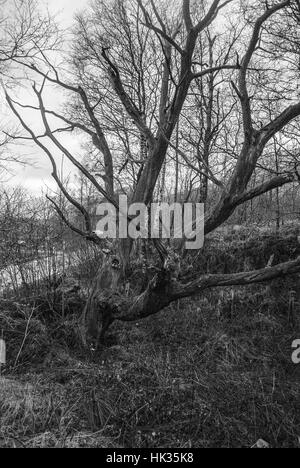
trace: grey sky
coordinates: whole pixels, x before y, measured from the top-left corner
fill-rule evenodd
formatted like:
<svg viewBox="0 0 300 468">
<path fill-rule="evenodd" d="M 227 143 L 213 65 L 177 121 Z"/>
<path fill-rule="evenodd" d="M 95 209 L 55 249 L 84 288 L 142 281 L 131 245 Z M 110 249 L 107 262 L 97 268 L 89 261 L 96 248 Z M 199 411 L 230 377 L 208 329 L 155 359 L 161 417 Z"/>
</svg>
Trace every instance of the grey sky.
<svg viewBox="0 0 300 468">
<path fill-rule="evenodd" d="M 14 168 L 14 176 L 7 182 L 11 185 L 21 185 L 30 191 L 34 194 L 39 195 L 48 188 L 52 189 L 56 189 L 56 185 L 51 176 L 51 166 L 45 154 L 38 151 L 36 147 L 28 142 L 13 148 L 13 151 L 20 156 L 29 158 L 33 164 L 24 168 L 20 166 Z M 59 21 L 64 27 L 68 27 L 72 26 L 73 20 L 75 13 L 85 8 L 88 4 L 90 0 L 50 0 L 46 1 L 40 0 L 41 7 L 46 8 L 47 4 L 50 12 L 56 14 Z M 67 135 L 64 139 L 64 143 L 78 155 L 79 148 L 79 143 L 76 139 L 76 135 Z M 61 101 L 61 97 L 53 90 L 48 90 L 48 100 L 52 104 L 48 107 L 57 108 Z M 20 101 L 30 103 L 32 98 L 26 91 L 21 91 L 18 96 Z M 36 125 L 35 117 L 25 113 L 28 122 Z M 73 169 L 71 165 L 65 162 L 65 176 Z M 0 108 L 0 115 L 6 114 L 6 121 L 9 114 L 6 109 Z"/>
</svg>

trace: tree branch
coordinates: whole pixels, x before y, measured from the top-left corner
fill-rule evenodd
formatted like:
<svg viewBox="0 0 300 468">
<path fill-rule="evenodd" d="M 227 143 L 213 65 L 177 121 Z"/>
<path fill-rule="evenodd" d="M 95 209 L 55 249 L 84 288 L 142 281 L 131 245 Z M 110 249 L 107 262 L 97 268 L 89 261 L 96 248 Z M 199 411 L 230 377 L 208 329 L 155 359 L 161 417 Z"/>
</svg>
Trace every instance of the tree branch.
<svg viewBox="0 0 300 468">
<path fill-rule="evenodd" d="M 46 198 L 53 204 L 55 209 L 59 216 L 66 225 L 74 232 L 87 240 L 91 241 L 96 244 L 99 245 L 101 242 L 101 240 L 95 233 L 91 232 L 85 232 L 74 226 L 68 219 L 55 201 L 47 195 Z"/>
<path fill-rule="evenodd" d="M 103 48 L 102 52 L 102 56 L 106 62 L 109 66 L 109 74 L 115 91 L 129 115 L 134 121 L 137 126 L 141 132 L 147 139 L 150 145 L 153 146 L 155 142 L 155 138 L 151 131 L 145 123 L 141 115 L 141 113 L 134 103 L 128 95 L 125 90 L 121 79 L 119 71 L 109 58 L 107 54 L 105 49 Z"/>
<path fill-rule="evenodd" d="M 258 197 L 275 189 L 283 186 L 289 183 L 291 183 L 297 180 L 297 173 L 290 174 L 286 174 L 281 176 L 275 177 L 248 191 L 247 191 L 240 195 L 232 199 L 231 203 L 234 208 L 248 201 Z"/>
<path fill-rule="evenodd" d="M 137 0 L 138 3 L 143 13 L 145 20 L 145 26 L 150 29 L 154 31 L 155 33 L 159 35 L 173 47 L 182 55 L 185 53 L 182 49 L 176 42 L 172 37 L 167 34 L 165 26 L 161 29 L 157 27 L 152 23 L 149 15 L 142 1 L 143 0 Z M 156 7 L 154 10 L 156 16 L 156 18 L 158 13 L 157 12 Z M 161 25 L 162 26 L 161 20 L 159 21 Z"/>
<path fill-rule="evenodd" d="M 245 286 L 270 281 L 282 277 L 298 273 L 300 272 L 300 256 L 295 260 L 280 264 L 276 266 L 249 272 L 245 272 L 225 275 L 209 275 L 203 276 L 187 284 L 178 286 L 174 292 L 174 294 L 177 299 L 196 295 L 205 290 L 216 287 L 239 286 Z"/>
<path fill-rule="evenodd" d="M 277 133 L 280 131 L 294 119 L 300 116 L 300 102 L 296 104 L 291 106 L 286 109 L 276 118 L 261 130 L 261 134 L 265 136 L 266 143 Z"/>
<path fill-rule="evenodd" d="M 62 153 L 64 153 L 74 166 L 78 168 L 84 175 L 105 198 L 111 203 L 115 204 L 113 197 L 106 192 L 100 185 L 95 177 L 71 154 L 57 139 L 51 129 L 46 116 L 46 110 L 44 106 L 43 100 L 40 92 L 37 91 L 36 87 L 33 87 L 34 90 L 38 98 L 41 113 L 46 132 L 47 135 Z"/>
<path fill-rule="evenodd" d="M 64 186 L 58 175 L 57 167 L 54 158 L 49 150 L 40 142 L 38 138 L 34 133 L 27 125 L 23 119 L 14 106 L 12 101 L 10 97 L 5 90 L 6 99 L 12 111 L 18 119 L 23 127 L 30 135 L 32 139 L 39 148 L 43 150 L 48 157 L 52 165 L 52 176 L 58 185 L 60 189 L 69 202 L 83 214 L 86 224 L 86 228 L 89 233 L 92 231 L 92 226 L 90 217 L 86 209 L 71 196 Z"/>
<path fill-rule="evenodd" d="M 210 74 L 223 70 L 236 70 L 240 69 L 240 65 L 236 64 L 237 65 L 224 65 L 226 64 L 222 65 L 206 69 L 198 73 L 194 73 L 192 77 L 192 79 L 202 78 L 208 74 Z"/>
<path fill-rule="evenodd" d="M 214 0 L 208 12 L 203 19 L 199 22 L 195 28 L 197 34 L 200 34 L 203 30 L 209 26 L 216 17 L 221 9 L 225 7 L 225 6 L 233 1 L 234 0 L 228 0 L 223 3 L 224 4 L 218 5 L 220 4 L 220 0 Z"/>
<path fill-rule="evenodd" d="M 86 92 L 80 86 L 79 91 L 86 110 L 93 125 L 96 131 L 96 135 L 93 136 L 93 141 L 94 143 L 102 153 L 104 157 L 105 168 L 106 178 L 106 190 L 110 197 L 114 197 L 114 175 L 113 158 L 110 149 L 103 131 L 95 115 L 94 111 L 89 102 Z"/>
<path fill-rule="evenodd" d="M 190 5 L 190 0 L 183 0 L 183 3 L 182 8 L 184 21 L 188 34 L 193 28 L 193 23 L 191 18 Z"/>
<path fill-rule="evenodd" d="M 174 145 L 167 137 L 164 133 L 162 129 L 161 128 L 162 134 L 162 135 L 170 147 L 171 148 L 181 156 L 189 167 L 191 167 L 194 171 L 198 173 L 206 176 L 217 186 L 223 189 L 224 191 L 225 187 L 221 181 L 215 177 L 213 173 L 204 160 L 201 161 L 205 167 L 205 168 L 207 172 L 203 171 L 190 162 L 188 156 L 179 148 Z"/>
<path fill-rule="evenodd" d="M 152 316 L 158 313 L 177 300 L 198 295 L 209 289 L 218 287 L 241 286 L 246 286 L 266 282 L 290 275 L 300 273 L 300 256 L 298 259 L 270 267 L 250 272 L 222 275 L 206 275 L 184 284 L 171 279 L 167 270 L 162 269 L 150 282 L 144 293 L 128 300 L 118 297 L 113 297 L 105 303 L 101 302 L 100 306 L 106 309 L 112 320 L 117 320 L 125 322 L 131 322 Z"/>
<path fill-rule="evenodd" d="M 257 46 L 260 36 L 261 29 L 264 23 L 273 15 L 280 10 L 284 8 L 290 4 L 290 0 L 286 0 L 266 10 L 266 11 L 263 15 L 259 17 L 255 23 L 253 31 L 252 36 L 249 43 L 248 48 L 243 58 L 241 65 L 241 69 L 239 79 L 239 96 L 241 101 L 242 107 L 243 116 L 244 132 L 247 139 L 250 140 L 251 136 L 253 132 L 253 124 L 250 100 L 247 87 L 247 74 L 249 65 Z"/>
</svg>

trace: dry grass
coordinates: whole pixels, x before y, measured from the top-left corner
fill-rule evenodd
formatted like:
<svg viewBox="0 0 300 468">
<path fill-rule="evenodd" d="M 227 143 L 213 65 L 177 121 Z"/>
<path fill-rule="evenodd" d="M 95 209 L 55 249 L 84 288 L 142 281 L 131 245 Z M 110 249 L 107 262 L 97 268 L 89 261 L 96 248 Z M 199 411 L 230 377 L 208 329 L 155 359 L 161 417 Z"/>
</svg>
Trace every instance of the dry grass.
<svg viewBox="0 0 300 468">
<path fill-rule="evenodd" d="M 111 447 L 111 440 L 107 440 L 103 435 L 103 430 L 93 432 L 87 428 L 81 426 L 78 410 L 82 401 L 78 398 L 78 407 L 69 398 L 67 387 L 44 380 L 44 376 L 29 375 L 23 377 L 22 381 L 17 381 L 1 378 L 0 383 L 0 402 L 1 412 L 0 447 L 19 447 L 34 448 L 45 447 L 68 448 L 91 447 L 107 448 Z"/>
</svg>

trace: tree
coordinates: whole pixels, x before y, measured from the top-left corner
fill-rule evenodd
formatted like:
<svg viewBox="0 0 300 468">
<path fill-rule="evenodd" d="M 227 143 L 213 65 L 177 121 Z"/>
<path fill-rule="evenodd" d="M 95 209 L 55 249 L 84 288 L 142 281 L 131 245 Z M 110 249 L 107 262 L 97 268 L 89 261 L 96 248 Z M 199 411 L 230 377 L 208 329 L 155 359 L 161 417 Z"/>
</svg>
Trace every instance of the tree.
<svg viewBox="0 0 300 468">
<path fill-rule="evenodd" d="M 49 14 L 45 14 L 41 15 L 38 3 L 34 0 L 1 0 L 0 27 L 0 70 L 2 74 L 9 73 L 7 69 L 12 63 L 14 59 L 22 59 L 26 58 L 32 60 L 40 53 L 57 49 L 60 43 L 59 38 L 59 31 Z"/>
<path fill-rule="evenodd" d="M 5 79 L 6 85 L 12 88 L 16 85 L 17 80 L 16 76 L 17 70 L 14 66 L 16 60 L 21 59 L 34 60 L 39 54 L 43 54 L 47 51 L 53 51 L 57 49 L 60 43 L 59 36 L 59 31 L 49 15 L 41 15 L 36 0 L 0 0 L 0 84 Z M 20 163 L 24 164 L 24 160 L 22 161 L 8 149 L 11 141 L 11 135 L 6 132 L 5 124 L 1 123 L 0 131 L 5 135 L 0 138 L 0 175 L 7 171 L 12 167 L 11 163 Z M 17 128 L 10 132 L 15 137 L 18 133 Z M 4 116 L 2 116 L 4 122 Z"/>
<path fill-rule="evenodd" d="M 115 171 L 120 161 L 118 155 L 114 153 L 110 133 L 116 135 L 120 125 L 120 115 L 126 115 L 127 122 L 121 128 L 122 139 L 126 133 L 135 149 L 138 141 L 143 141 L 142 162 L 138 160 L 139 174 L 131 188 L 131 201 L 148 205 L 154 200 L 158 182 L 171 152 L 190 164 L 192 160 L 189 147 L 183 152 L 173 140 L 182 116 L 186 115 L 195 91 L 195 82 L 204 91 L 206 79 L 214 79 L 213 94 L 224 93 L 231 99 L 230 110 L 215 119 L 221 129 L 216 141 L 206 137 L 205 169 L 204 176 L 209 177 L 217 188 L 217 200 L 206 213 L 205 234 L 209 234 L 226 222 L 239 206 L 273 190 L 299 181 L 299 159 L 295 159 L 293 168 L 281 174 L 275 166 L 275 174 L 257 185 L 253 183 L 253 178 L 266 152 L 273 144 L 274 138 L 295 125 L 299 125 L 300 104 L 296 86 L 285 87 L 287 75 L 296 73 L 295 60 L 290 60 L 286 73 L 281 72 L 286 57 L 279 57 L 266 45 L 274 33 L 268 29 L 276 21 L 286 33 L 282 19 L 288 14 L 291 22 L 299 21 L 294 13 L 298 3 L 290 0 L 261 3 L 214 0 L 200 9 L 193 11 L 190 0 L 183 0 L 172 5 L 174 20 L 171 24 L 165 20 L 168 15 L 167 6 L 154 1 L 135 0 L 126 2 L 127 19 L 131 27 L 128 37 L 136 39 L 123 42 L 124 17 L 109 34 L 116 39 L 109 41 L 101 23 L 80 20 L 82 50 L 89 69 L 74 77 L 44 60 L 44 65 L 17 59 L 17 63 L 39 76 L 33 87 L 36 106 L 17 103 L 6 90 L 7 102 L 28 136 L 51 161 L 54 177 L 62 193 L 84 218 L 85 230 L 72 223 L 54 200 L 53 204 L 65 223 L 76 233 L 87 240 L 101 245 L 101 241 L 93 230 L 92 220 L 85 206 L 70 193 L 59 177 L 52 145 L 67 157 L 103 197 L 118 209 L 115 185 L 117 178 Z M 152 241 L 157 251 L 155 268 L 142 292 L 134 290 L 128 298 L 124 293 L 125 278 L 122 274 L 130 265 L 133 241 L 118 241 L 120 260 L 105 254 L 82 317 L 83 338 L 85 343 L 97 342 L 114 320 L 127 322 L 139 320 L 157 313 L 178 299 L 203 293 L 207 289 L 220 286 L 245 285 L 263 282 L 300 271 L 300 258 L 286 263 L 256 271 L 222 275 L 199 275 L 196 270 L 192 281 L 180 271 L 180 253 L 174 248 L 168 248 L 160 241 Z M 101 180 L 81 161 L 73 155 L 59 137 L 61 132 L 81 131 L 103 156 L 103 173 Z M 78 111 L 72 114 L 46 108 L 44 97 L 46 84 L 51 84 L 66 92 Z M 39 111 L 44 129 L 41 135 L 36 134 L 22 115 L 19 107 Z M 223 23 L 225 54 L 216 53 L 216 44 L 211 38 Z M 218 99 L 211 99 L 208 109 L 203 109 L 203 93 L 199 101 L 200 115 L 219 114 Z M 137 56 L 141 57 L 141 50 L 149 62 L 137 64 L 132 81 L 128 76 Z M 94 4 L 93 14 L 99 9 L 99 17 L 109 6 L 99 1 Z M 276 109 L 272 108 L 265 112 L 266 99 L 270 102 L 275 95 L 281 97 L 276 100 Z M 140 89 L 144 89 L 149 105 L 140 107 Z M 232 23 L 243 25 L 239 32 L 232 37 Z M 216 177 L 222 163 L 226 168 L 221 181 Z M 146 66 L 151 72 L 147 81 L 140 77 Z M 212 143 L 216 149 L 213 164 L 206 164 L 212 153 Z M 199 41 L 206 52 L 199 62 Z M 203 127 L 209 131 L 213 121 L 212 117 Z M 274 85 L 272 92 L 267 89 L 268 77 Z M 293 50 L 289 58 L 298 55 L 298 50 Z M 121 6 L 117 0 L 111 8 Z M 137 93 L 136 79 L 140 86 Z M 223 118 L 226 124 L 219 125 Z M 116 108 L 123 109 L 114 114 Z M 234 129 L 229 136 L 228 129 Z M 113 126 L 114 115 L 117 123 Z"/>
<path fill-rule="evenodd" d="M 31 261 L 38 256 L 38 251 L 44 248 L 46 238 L 49 234 L 50 229 L 49 214 L 48 218 L 46 213 L 51 212 L 53 217 L 53 208 L 43 199 L 34 199 L 21 187 L 0 191 L 0 257 L 1 269 L 10 265 L 22 264 Z"/>
</svg>

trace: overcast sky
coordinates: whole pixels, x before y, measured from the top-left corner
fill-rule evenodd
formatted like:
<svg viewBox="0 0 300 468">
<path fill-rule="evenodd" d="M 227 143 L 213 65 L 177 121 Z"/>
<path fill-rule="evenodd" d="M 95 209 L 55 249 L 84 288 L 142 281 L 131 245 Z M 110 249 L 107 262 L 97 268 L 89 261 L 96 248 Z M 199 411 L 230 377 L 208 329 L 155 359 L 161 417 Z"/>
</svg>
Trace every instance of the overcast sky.
<svg viewBox="0 0 300 468">
<path fill-rule="evenodd" d="M 8 183 L 11 185 L 21 185 L 30 191 L 34 194 L 39 195 L 48 188 L 55 189 L 56 185 L 51 176 L 51 166 L 46 156 L 43 152 L 39 152 L 35 146 L 26 142 L 26 143 L 13 148 L 13 151 L 23 158 L 24 156 L 32 161 L 32 165 L 25 167 L 18 166 L 14 168 L 14 176 L 10 177 Z M 40 0 L 40 3 L 45 9 L 47 4 L 51 13 L 57 13 L 59 21 L 64 27 L 68 27 L 72 26 L 73 20 L 75 13 L 83 9 L 88 5 L 89 0 L 50 0 L 46 1 Z M 78 155 L 80 148 L 79 143 L 75 135 L 69 135 L 64 138 L 64 143 Z M 55 108 L 61 103 L 61 96 L 58 96 L 56 92 L 48 90 L 48 102 L 52 101 L 50 107 Z M 27 92 L 23 91 L 18 94 L 18 99 L 23 102 L 31 103 L 31 97 Z M 67 175 L 70 171 L 72 166 L 65 161 L 64 175 Z M 34 124 L 33 117 L 31 117 L 29 121 Z M 8 115 L 6 109 L 5 114 Z"/>
</svg>

